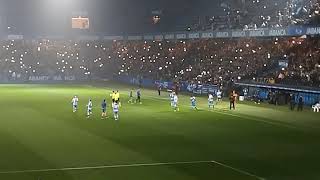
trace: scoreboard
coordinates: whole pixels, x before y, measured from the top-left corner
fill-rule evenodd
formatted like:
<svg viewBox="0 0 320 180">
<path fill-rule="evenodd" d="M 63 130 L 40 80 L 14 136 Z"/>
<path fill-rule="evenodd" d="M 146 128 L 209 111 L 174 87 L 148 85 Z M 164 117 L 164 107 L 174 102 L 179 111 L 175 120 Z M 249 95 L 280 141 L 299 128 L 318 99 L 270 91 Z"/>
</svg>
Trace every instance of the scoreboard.
<svg viewBox="0 0 320 180">
<path fill-rule="evenodd" d="M 75 29 L 89 29 L 90 26 L 89 19 L 88 17 L 72 17 L 72 28 Z"/>
</svg>

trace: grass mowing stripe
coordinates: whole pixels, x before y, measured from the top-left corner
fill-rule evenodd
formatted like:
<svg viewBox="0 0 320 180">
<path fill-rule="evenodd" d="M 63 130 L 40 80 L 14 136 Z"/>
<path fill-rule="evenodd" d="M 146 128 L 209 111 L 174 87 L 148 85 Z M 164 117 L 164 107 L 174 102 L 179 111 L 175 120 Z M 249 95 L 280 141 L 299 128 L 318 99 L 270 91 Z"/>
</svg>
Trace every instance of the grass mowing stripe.
<svg viewBox="0 0 320 180">
<path fill-rule="evenodd" d="M 154 166 L 176 165 L 183 164 L 193 164 L 208 163 L 212 163 L 212 161 L 182 161 L 180 162 L 169 162 L 149 163 L 143 163 L 129 164 L 109 165 L 97 166 L 77 167 L 61 168 L 41 169 L 20 170 L 12 171 L 0 171 L 0 174 L 11 174 L 26 173 L 43 172 L 62 171 L 82 170 L 99 169 L 115 168 L 132 167 Z"/>
<path fill-rule="evenodd" d="M 108 90 L 104 89 L 93 89 L 89 87 L 69 87 L 63 88 L 59 86 L 55 88 L 0 88 L 3 99 L 1 105 L 1 125 L 3 133 L 1 141 L 3 145 L 0 151 L 3 156 L 0 171 L 7 171 L 109 165 L 116 165 L 138 163 L 172 162 L 182 160 L 208 160 L 213 159 L 239 169 L 271 179 L 295 180 L 302 179 L 319 179 L 317 162 L 320 146 L 315 139 L 320 135 L 318 131 L 306 127 L 305 124 L 316 127 L 320 127 L 318 117 L 306 112 L 300 113 L 293 113 L 284 107 L 277 107 L 266 105 L 262 107 L 240 102 L 237 111 L 228 111 L 229 102 L 225 101 L 217 105 L 213 112 L 207 106 L 207 101 L 205 97 L 199 97 L 197 103 L 202 110 L 198 111 L 191 110 L 189 97 L 185 94 L 180 96 L 181 111 L 176 113 L 170 108 L 170 102 L 167 96 L 160 96 L 148 90 L 143 91 L 143 105 L 125 105 L 128 95 L 122 95 L 123 106 L 121 110 L 122 120 L 118 125 L 110 121 L 100 121 L 99 106 L 103 98 L 110 100 Z M 256 179 L 212 162 L 210 163 L 178 165 L 113 168 L 92 170 L 41 172 L 35 173 L 0 174 L 0 179 L 9 179 L 14 180 L 23 179 L 34 180 L 43 175 L 42 179 L 59 179 L 63 180 L 72 179 L 125 179 L 126 174 L 131 174 L 132 179 L 138 180 L 148 176 L 152 179 L 156 174 L 158 180 L 165 179 L 183 179 L 187 180 L 202 179 Z M 86 121 L 85 112 L 85 102 L 92 96 L 95 107 L 94 115 L 90 118 L 97 121 Z M 70 99 L 75 93 L 81 97 L 79 111 L 76 115 L 71 113 Z M 291 127 L 279 127 L 278 123 L 282 125 L 292 125 L 308 133 L 300 133 Z M 24 110 L 26 106 L 42 113 Z M 29 153 L 29 149 L 33 150 L 36 154 Z M 16 139 L 23 143 L 17 145 Z M 112 112 L 109 104 L 108 112 Z M 148 98 L 149 95 L 158 99 Z M 13 134 L 15 138 L 9 137 Z M 87 132 L 93 136 L 81 131 Z"/>
<path fill-rule="evenodd" d="M 269 121 L 261 120 L 256 119 L 247 117 L 243 115 L 238 115 L 234 114 L 226 113 L 219 111 L 210 111 L 206 109 L 198 108 L 200 110 L 204 110 L 210 112 L 226 115 L 233 116 L 233 117 L 237 117 L 249 120 L 260 122 L 271 125 L 275 126 L 288 128 L 297 130 L 301 130 L 301 128 L 291 125 L 289 125 L 281 123 L 273 122 Z M 159 98 L 150 96 L 146 96 L 149 98 L 161 101 L 165 101 L 167 99 L 163 98 Z M 179 106 L 185 107 L 189 107 L 191 106 L 184 105 L 180 105 Z"/>
<path fill-rule="evenodd" d="M 267 124 L 276 126 L 281 127 L 289 128 L 290 129 L 301 130 L 300 128 L 292 125 L 289 125 L 281 123 L 274 122 L 263 120 L 260 119 L 260 120 L 244 116 L 245 115 L 240 116 L 242 115 L 239 115 L 227 113 L 222 112 L 218 111 L 212 111 L 212 112 L 220 114 L 227 115 L 235 117 L 237 117 L 249 120 L 260 122 Z"/>
<path fill-rule="evenodd" d="M 211 160 L 212 161 L 189 161 L 173 162 L 169 162 L 149 163 L 142 163 L 132 164 L 112 165 L 97 166 L 77 167 L 62 168 L 42 169 L 23 170 L 11 171 L 0 171 L 0 174 L 9 174 L 28 173 L 43 172 L 62 171 L 84 170 L 97 169 L 117 168 L 130 167 L 135 167 L 154 166 L 162 166 L 171 165 L 188 164 L 213 163 L 232 170 L 245 175 L 253 177 L 260 180 L 266 180 L 263 178 L 245 171 L 241 170 L 219 162 Z"/>
<path fill-rule="evenodd" d="M 260 180 L 266 180 L 266 179 L 261 177 L 245 171 L 243 170 L 238 169 L 231 166 L 227 165 L 223 163 L 217 162 L 219 161 L 212 161 L 214 160 L 210 161 L 215 164 L 217 164 L 226 168 L 230 169 L 239 173 L 253 177 Z"/>
</svg>

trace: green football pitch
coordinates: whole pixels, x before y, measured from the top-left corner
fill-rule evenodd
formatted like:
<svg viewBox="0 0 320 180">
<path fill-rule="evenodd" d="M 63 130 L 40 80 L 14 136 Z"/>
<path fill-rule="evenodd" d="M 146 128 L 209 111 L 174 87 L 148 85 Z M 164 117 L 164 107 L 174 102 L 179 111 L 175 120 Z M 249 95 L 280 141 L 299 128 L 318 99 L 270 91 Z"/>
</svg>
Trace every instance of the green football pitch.
<svg viewBox="0 0 320 180">
<path fill-rule="evenodd" d="M 307 109 L 302 112 L 290 111 L 287 106 L 277 107 L 265 104 L 257 105 L 250 102 L 240 102 L 235 111 L 229 111 L 227 102 L 220 102 L 213 111 L 208 110 L 206 97 L 197 97 L 199 111 L 190 110 L 189 96 L 180 94 L 180 112 L 172 112 L 168 98 L 168 93 L 164 92 L 159 97 L 155 90 L 142 89 L 142 104 L 127 104 L 130 86 L 115 84 L 107 84 L 103 86 L 75 85 L 0 85 L 0 180 L 117 180 L 121 179 L 140 180 L 255 180 L 263 179 L 270 180 L 320 180 L 320 114 Z M 119 89 L 121 94 L 122 106 L 120 110 L 120 119 L 117 123 L 111 117 L 102 120 L 100 116 L 101 112 L 100 105 L 103 98 L 107 98 L 109 105 L 108 111 L 109 117 L 111 111 L 109 95 L 113 89 Z M 92 98 L 94 105 L 92 118 L 87 119 L 85 115 L 86 111 L 86 104 L 89 98 Z M 74 94 L 79 96 L 79 112 L 72 113 L 71 100 Z"/>
</svg>

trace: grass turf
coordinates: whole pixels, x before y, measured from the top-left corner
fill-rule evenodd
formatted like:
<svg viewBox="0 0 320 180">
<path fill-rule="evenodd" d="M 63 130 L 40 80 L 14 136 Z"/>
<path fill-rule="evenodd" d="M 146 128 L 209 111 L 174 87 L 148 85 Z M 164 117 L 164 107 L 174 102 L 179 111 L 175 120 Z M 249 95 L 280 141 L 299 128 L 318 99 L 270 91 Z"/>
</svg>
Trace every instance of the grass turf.
<svg viewBox="0 0 320 180">
<path fill-rule="evenodd" d="M 271 180 L 298 180 L 305 179 L 312 180 L 320 179 L 319 153 L 320 149 L 320 118 L 319 113 L 312 113 L 309 108 L 303 112 L 290 112 L 287 107 L 276 107 L 268 105 L 255 105 L 250 102 L 239 103 L 236 111 L 229 111 L 227 102 L 219 103 L 214 111 L 208 111 L 206 97 L 197 98 L 199 111 L 194 111 L 189 108 L 189 96 L 180 95 L 180 112 L 173 112 L 170 108 L 166 92 L 159 98 L 156 91 L 142 90 L 142 98 L 143 104 L 127 104 L 128 91 L 131 87 L 120 85 L 109 85 L 105 87 L 98 87 L 78 85 L 0 85 L 1 98 L 0 103 L 0 180 L 67 180 L 144 179 L 161 180 L 165 179 L 192 180 L 199 179 L 236 180 L 251 180 L 256 178 L 215 163 L 172 164 L 168 165 L 91 169 L 38 172 L 4 173 L 8 171 L 33 170 L 112 165 L 123 165 L 141 163 L 177 162 L 192 161 L 217 161 L 237 169 Z M 122 105 L 120 112 L 120 121 L 116 122 L 111 118 L 103 121 L 100 117 L 100 104 L 103 98 L 107 98 L 109 104 L 108 115 L 111 116 L 110 99 L 109 95 L 112 89 L 119 89 L 121 93 Z M 85 105 L 90 97 L 94 102 L 93 116 L 88 120 L 85 115 Z M 71 98 L 76 94 L 81 99 L 78 113 L 72 113 Z"/>
</svg>

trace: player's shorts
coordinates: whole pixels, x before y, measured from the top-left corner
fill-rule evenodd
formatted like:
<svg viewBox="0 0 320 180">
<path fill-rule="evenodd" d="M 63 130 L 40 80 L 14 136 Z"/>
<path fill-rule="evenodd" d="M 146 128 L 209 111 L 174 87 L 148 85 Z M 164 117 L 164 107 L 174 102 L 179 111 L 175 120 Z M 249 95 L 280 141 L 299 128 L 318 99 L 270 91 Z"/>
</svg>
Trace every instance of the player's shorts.
<svg viewBox="0 0 320 180">
<path fill-rule="evenodd" d="M 112 102 L 115 102 L 115 99 L 113 97 Z"/>
<path fill-rule="evenodd" d="M 196 103 L 191 103 L 192 108 L 193 107 L 196 107 Z"/>
<path fill-rule="evenodd" d="M 215 103 L 213 101 L 209 101 L 208 103 L 209 105 L 213 105 Z"/>
<path fill-rule="evenodd" d="M 173 107 L 177 107 L 178 103 L 177 102 L 173 102 Z"/>
<path fill-rule="evenodd" d="M 77 105 L 73 105 L 74 108 L 77 108 L 79 106 Z"/>
</svg>

